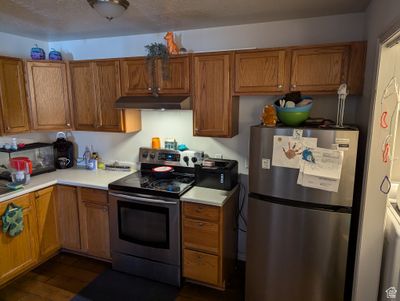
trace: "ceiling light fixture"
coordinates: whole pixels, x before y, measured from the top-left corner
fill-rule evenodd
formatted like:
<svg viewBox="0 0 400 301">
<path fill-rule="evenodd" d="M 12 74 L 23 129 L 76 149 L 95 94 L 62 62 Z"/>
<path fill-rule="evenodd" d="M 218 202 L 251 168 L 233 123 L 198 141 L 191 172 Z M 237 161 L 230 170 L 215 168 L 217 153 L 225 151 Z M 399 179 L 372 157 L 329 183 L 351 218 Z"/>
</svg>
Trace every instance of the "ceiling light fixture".
<svg viewBox="0 0 400 301">
<path fill-rule="evenodd" d="M 129 7 L 129 2 L 126 0 L 87 0 L 91 7 L 97 11 L 100 15 L 104 17 L 110 21 L 115 18 L 121 16 L 125 10 Z"/>
</svg>

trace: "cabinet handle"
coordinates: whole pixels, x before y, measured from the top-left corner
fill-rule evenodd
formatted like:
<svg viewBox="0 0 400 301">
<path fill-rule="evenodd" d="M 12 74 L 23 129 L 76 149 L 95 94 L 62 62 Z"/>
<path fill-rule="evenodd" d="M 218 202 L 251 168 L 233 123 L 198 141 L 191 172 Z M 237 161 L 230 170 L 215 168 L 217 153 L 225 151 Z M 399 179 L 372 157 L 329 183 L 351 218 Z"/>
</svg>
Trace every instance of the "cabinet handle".
<svg viewBox="0 0 400 301">
<path fill-rule="evenodd" d="M 277 87 L 280 89 L 283 88 L 283 85 L 279 84 Z"/>
<path fill-rule="evenodd" d="M 204 225 L 204 223 L 203 222 L 199 222 L 197 223 L 199 227 L 203 227 Z"/>
<path fill-rule="evenodd" d="M 8 126 L 7 125 L 6 130 L 11 130 L 10 126 Z"/>
</svg>

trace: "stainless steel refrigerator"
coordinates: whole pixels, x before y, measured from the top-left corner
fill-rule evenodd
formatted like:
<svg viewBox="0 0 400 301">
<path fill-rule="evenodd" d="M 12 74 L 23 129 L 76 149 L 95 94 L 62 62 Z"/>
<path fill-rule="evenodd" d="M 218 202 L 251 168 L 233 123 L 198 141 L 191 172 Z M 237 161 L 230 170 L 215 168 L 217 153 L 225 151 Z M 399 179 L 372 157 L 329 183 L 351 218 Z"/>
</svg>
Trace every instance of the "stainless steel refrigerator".
<svg viewBox="0 0 400 301">
<path fill-rule="evenodd" d="M 302 136 L 318 138 L 318 147 L 333 149 L 338 146 L 344 153 L 338 192 L 332 192 L 300 186 L 297 182 L 299 170 L 265 164 L 273 157 L 273 140 L 275 135 L 293 136 L 294 128 L 269 128 L 261 126 L 253 126 L 251 130 L 249 162 L 249 189 L 246 278 L 246 301 L 317 301 L 344 300 L 344 292 L 354 185 L 358 138 L 358 131 L 354 129 L 332 129 L 304 128 Z"/>
</svg>

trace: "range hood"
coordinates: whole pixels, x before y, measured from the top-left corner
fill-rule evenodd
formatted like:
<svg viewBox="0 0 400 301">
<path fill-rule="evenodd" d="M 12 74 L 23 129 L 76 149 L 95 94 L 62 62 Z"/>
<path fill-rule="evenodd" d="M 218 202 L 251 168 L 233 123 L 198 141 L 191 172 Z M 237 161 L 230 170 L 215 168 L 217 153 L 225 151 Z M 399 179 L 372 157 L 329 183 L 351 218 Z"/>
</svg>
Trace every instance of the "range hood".
<svg viewBox="0 0 400 301">
<path fill-rule="evenodd" d="M 136 109 L 149 110 L 153 109 L 170 110 L 187 110 L 191 109 L 191 98 L 188 96 L 157 96 L 159 97 L 151 96 L 122 96 L 115 103 L 114 107 L 118 109 Z"/>
</svg>

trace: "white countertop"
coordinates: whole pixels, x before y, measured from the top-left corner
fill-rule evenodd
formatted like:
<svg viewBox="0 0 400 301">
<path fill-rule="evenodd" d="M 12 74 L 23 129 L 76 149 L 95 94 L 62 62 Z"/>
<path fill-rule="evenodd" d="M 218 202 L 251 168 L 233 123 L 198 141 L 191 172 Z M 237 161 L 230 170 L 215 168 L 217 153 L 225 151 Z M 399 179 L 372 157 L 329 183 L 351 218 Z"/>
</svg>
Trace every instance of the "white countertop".
<svg viewBox="0 0 400 301">
<path fill-rule="evenodd" d="M 239 187 L 237 186 L 230 191 L 220 190 L 195 186 L 192 188 L 181 197 L 181 201 L 188 202 L 201 203 L 207 205 L 218 206 L 222 206 L 236 190 Z"/>
<path fill-rule="evenodd" d="M 31 177 L 30 184 L 25 185 L 23 189 L 17 190 L 6 194 L 0 195 L 0 202 L 2 202 L 21 195 L 57 184 L 85 187 L 106 190 L 108 189 L 108 184 L 112 182 L 128 175 L 134 172 L 134 170 L 129 172 L 125 171 L 91 170 L 80 168 L 70 168 L 72 169 L 55 170 L 57 171 Z"/>
</svg>

